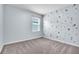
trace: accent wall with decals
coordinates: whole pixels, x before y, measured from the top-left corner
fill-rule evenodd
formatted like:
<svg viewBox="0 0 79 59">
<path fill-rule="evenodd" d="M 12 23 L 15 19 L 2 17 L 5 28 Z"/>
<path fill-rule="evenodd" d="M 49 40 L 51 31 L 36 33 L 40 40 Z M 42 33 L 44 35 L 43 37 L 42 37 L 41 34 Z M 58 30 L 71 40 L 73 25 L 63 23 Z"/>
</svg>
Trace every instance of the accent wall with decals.
<svg viewBox="0 0 79 59">
<path fill-rule="evenodd" d="M 71 5 L 62 9 L 57 10 L 50 12 L 44 16 L 43 24 L 44 22 L 43 26 L 44 28 L 43 29 L 44 33 L 44 37 L 54 40 L 64 42 L 75 45 L 79 46 L 79 5 L 75 4 Z"/>
</svg>

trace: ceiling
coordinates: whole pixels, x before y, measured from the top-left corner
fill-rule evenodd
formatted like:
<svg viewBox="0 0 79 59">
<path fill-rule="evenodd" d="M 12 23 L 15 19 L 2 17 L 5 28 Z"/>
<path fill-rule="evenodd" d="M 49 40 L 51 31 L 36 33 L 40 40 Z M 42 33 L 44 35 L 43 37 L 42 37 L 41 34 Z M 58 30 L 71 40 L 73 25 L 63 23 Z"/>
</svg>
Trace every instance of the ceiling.
<svg viewBox="0 0 79 59">
<path fill-rule="evenodd" d="M 11 6 L 14 6 L 20 8 L 29 10 L 40 14 L 43 15 L 49 12 L 59 9 L 69 6 L 71 4 L 11 4 Z M 10 4 L 9 3 L 9 5 L 10 5 Z"/>
</svg>

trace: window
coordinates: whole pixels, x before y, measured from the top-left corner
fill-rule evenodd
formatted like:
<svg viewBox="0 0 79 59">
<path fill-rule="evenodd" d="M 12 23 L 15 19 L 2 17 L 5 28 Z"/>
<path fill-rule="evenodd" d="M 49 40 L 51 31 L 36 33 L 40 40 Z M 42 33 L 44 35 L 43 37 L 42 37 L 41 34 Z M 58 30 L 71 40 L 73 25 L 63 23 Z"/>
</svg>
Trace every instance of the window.
<svg viewBox="0 0 79 59">
<path fill-rule="evenodd" d="M 40 31 L 40 18 L 36 17 L 32 17 L 32 32 L 35 32 Z"/>
</svg>

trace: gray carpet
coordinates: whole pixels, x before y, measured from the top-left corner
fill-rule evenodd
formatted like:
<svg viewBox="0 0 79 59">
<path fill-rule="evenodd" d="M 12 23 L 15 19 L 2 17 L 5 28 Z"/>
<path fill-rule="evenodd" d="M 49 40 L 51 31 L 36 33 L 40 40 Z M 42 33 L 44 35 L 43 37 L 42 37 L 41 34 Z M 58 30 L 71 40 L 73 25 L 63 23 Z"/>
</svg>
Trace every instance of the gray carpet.
<svg viewBox="0 0 79 59">
<path fill-rule="evenodd" d="M 58 42 L 44 38 L 37 38 L 39 39 L 35 39 L 22 42 L 15 43 L 13 44 L 5 45 L 3 49 L 2 54 L 78 54 L 79 52 L 79 48 L 74 46 L 69 45 Z"/>
</svg>

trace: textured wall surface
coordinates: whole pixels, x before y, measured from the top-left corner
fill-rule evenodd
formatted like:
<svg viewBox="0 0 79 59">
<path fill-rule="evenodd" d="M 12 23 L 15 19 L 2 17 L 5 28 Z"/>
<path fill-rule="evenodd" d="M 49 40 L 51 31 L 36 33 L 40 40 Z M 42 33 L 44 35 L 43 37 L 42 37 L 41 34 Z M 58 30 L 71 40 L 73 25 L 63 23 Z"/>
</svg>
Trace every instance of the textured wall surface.
<svg viewBox="0 0 79 59">
<path fill-rule="evenodd" d="M 49 13 L 44 16 L 44 26 L 43 24 L 44 30 L 43 29 L 44 32 L 44 36 L 49 38 L 62 41 L 74 44 L 79 45 L 79 5 L 74 4 L 72 5 L 71 5 L 62 9 L 54 11 Z"/>
</svg>

